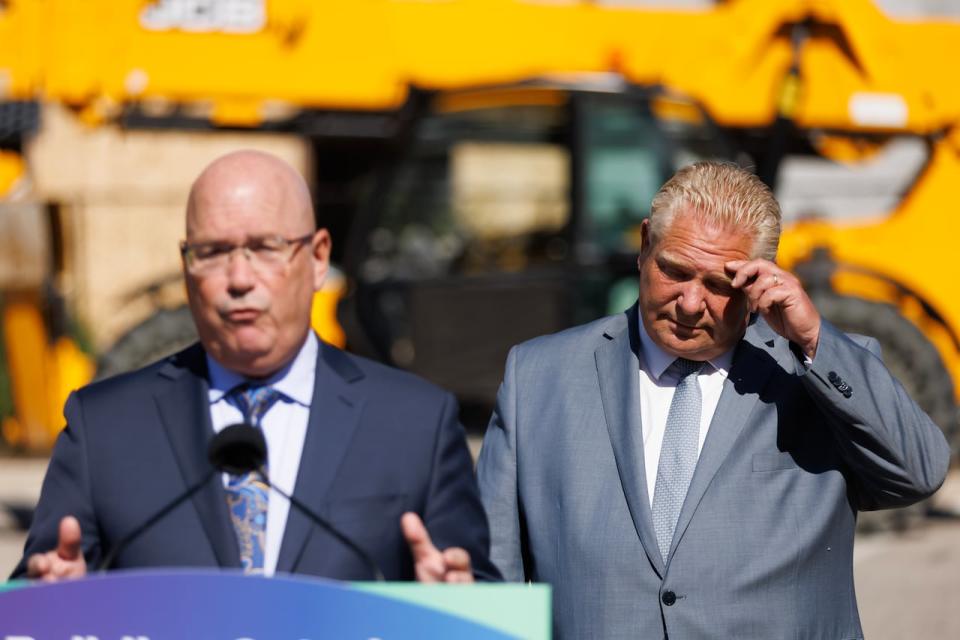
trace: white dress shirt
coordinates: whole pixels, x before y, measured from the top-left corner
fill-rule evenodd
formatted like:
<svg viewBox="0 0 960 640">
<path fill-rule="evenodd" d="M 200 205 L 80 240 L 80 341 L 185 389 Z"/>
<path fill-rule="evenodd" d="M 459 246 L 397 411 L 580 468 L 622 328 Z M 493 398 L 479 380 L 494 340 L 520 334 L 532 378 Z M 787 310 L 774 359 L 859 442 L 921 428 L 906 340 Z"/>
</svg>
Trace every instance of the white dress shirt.
<svg viewBox="0 0 960 640">
<path fill-rule="evenodd" d="M 314 388 L 316 360 L 319 344 L 312 330 L 295 359 L 280 371 L 265 381 L 256 381 L 266 384 L 282 394 L 263 416 L 260 426 L 266 439 L 268 452 L 268 471 L 270 482 L 289 494 L 293 493 L 306 434 Z M 214 430 L 218 432 L 227 426 L 244 421 L 242 413 L 233 400 L 225 395 L 233 388 L 246 381 L 245 377 L 223 367 L 207 354 L 210 387 L 209 394 L 211 417 Z M 272 489 L 269 496 L 266 532 L 266 547 L 264 551 L 264 575 L 274 575 L 290 506 L 288 501 Z M 223 474 L 225 486 L 229 476 Z"/>
<path fill-rule="evenodd" d="M 648 498 L 652 507 L 661 449 L 669 411 L 678 380 L 674 371 L 666 372 L 675 359 L 656 345 L 639 322 L 639 331 L 642 348 L 639 355 L 640 367 L 639 383 L 640 387 L 641 417 Z M 698 445 L 698 457 L 701 451 L 733 359 L 733 349 L 707 362 L 697 376 L 702 396 L 701 415 Z"/>
</svg>

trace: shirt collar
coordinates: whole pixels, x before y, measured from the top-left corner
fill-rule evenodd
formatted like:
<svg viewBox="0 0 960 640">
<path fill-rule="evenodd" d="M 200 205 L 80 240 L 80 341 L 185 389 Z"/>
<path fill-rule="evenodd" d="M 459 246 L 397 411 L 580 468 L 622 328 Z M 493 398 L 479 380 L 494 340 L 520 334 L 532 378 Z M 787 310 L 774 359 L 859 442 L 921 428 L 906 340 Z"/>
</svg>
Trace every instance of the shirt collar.
<svg viewBox="0 0 960 640">
<path fill-rule="evenodd" d="M 654 342 L 647 332 L 641 318 L 638 324 L 638 331 L 641 344 L 645 369 L 648 374 L 658 381 L 663 374 L 673 363 L 676 358 L 667 353 Z M 729 350 L 707 362 L 725 378 L 727 376 L 732 363 L 734 348 Z"/>
<path fill-rule="evenodd" d="M 309 331 L 306 340 L 293 360 L 274 375 L 265 380 L 257 380 L 258 384 L 266 384 L 295 402 L 309 408 L 313 397 L 316 360 L 319 346 L 318 341 L 313 331 Z M 210 393 L 209 398 L 211 404 L 218 402 L 231 390 L 249 379 L 241 374 L 226 368 L 206 353 L 209 376 Z"/>
</svg>

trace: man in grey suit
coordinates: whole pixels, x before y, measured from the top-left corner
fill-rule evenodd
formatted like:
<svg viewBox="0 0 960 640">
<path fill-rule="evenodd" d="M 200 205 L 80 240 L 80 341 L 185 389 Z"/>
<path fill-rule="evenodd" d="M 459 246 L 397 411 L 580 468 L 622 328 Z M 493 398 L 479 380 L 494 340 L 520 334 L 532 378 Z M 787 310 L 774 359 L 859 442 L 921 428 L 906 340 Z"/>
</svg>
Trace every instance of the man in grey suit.
<svg viewBox="0 0 960 640">
<path fill-rule="evenodd" d="M 950 456 L 943 435 L 884 367 L 874 340 L 845 335 L 822 319 L 798 280 L 772 263 L 780 237 L 780 209 L 771 193 L 754 175 L 727 163 L 703 162 L 682 169 L 659 190 L 642 230 L 638 303 L 627 312 L 516 346 L 511 353 L 478 465 L 481 493 L 491 526 L 492 558 L 507 580 L 552 583 L 556 638 L 791 638 L 862 638 L 851 571 L 856 511 L 907 505 L 932 494 L 944 480 Z"/>
</svg>

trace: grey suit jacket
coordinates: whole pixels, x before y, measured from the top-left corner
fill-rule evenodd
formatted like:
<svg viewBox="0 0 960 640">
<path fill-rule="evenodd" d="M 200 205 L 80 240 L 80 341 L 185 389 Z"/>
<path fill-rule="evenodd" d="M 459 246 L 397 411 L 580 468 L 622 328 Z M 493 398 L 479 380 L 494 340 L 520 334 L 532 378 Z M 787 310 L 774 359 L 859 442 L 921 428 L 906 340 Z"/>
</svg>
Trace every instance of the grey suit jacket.
<svg viewBox="0 0 960 640">
<path fill-rule="evenodd" d="M 516 346 L 510 353 L 503 382 L 479 460 L 479 481 L 492 535 L 492 558 L 507 580 L 548 582 L 553 585 L 555 638 L 604 638 L 840 639 L 862 637 L 853 585 L 852 552 L 857 511 L 909 504 L 935 492 L 946 474 L 950 454 L 943 435 L 881 363 L 874 340 L 848 337 L 824 321 L 814 364 L 807 370 L 785 341 L 761 321 L 752 324 L 738 347 L 683 506 L 666 564 L 660 556 L 652 523 L 645 476 L 640 412 L 637 306 L 627 312 Z"/>
</svg>

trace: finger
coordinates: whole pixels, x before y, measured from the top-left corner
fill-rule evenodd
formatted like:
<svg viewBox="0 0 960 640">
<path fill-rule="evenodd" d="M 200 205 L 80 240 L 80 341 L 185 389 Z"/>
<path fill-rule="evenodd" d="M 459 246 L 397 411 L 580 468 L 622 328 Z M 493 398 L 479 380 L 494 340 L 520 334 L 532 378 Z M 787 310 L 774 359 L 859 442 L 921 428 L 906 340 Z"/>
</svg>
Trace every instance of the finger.
<svg viewBox="0 0 960 640">
<path fill-rule="evenodd" d="M 450 571 L 445 575 L 444 580 L 447 583 L 455 583 L 466 584 L 476 582 L 471 572 L 463 571 Z"/>
<path fill-rule="evenodd" d="M 765 315 L 770 314 L 774 308 L 782 304 L 788 296 L 789 292 L 784 287 L 768 287 L 757 300 L 756 305 L 756 310 Z"/>
<path fill-rule="evenodd" d="M 52 563 L 52 570 L 48 573 L 58 579 L 71 575 L 71 563 L 68 561 L 64 561 L 55 559 Z"/>
<path fill-rule="evenodd" d="M 760 272 L 763 261 L 758 260 L 752 261 L 732 261 L 725 263 L 725 268 L 729 271 L 733 272 L 734 276 L 731 282 L 731 286 L 735 288 L 740 288 L 747 284 L 751 283 L 752 279 Z"/>
<path fill-rule="evenodd" d="M 779 287 L 785 284 L 785 275 L 772 270 L 771 272 L 759 274 L 751 286 L 756 288 L 764 292 L 768 289 Z"/>
<path fill-rule="evenodd" d="M 45 554 L 34 554 L 29 557 L 27 565 L 27 576 L 33 578 L 41 577 L 47 574 L 50 570 L 50 561 Z"/>
<path fill-rule="evenodd" d="M 432 541 L 426 528 L 419 516 L 411 512 L 405 512 L 401 518 L 401 528 L 404 536 L 410 548 L 415 562 L 422 560 L 432 555 L 439 553 L 432 543 Z"/>
<path fill-rule="evenodd" d="M 66 516 L 61 521 L 59 527 L 59 535 L 57 551 L 57 555 L 64 560 L 75 560 L 80 557 L 80 553 L 82 536 L 80 526 L 78 520 L 72 516 Z"/>
<path fill-rule="evenodd" d="M 748 302 L 753 312 L 758 309 L 761 298 L 770 290 L 781 287 L 784 283 L 780 276 L 775 273 L 759 274 L 755 279 L 742 287 L 742 291 L 746 294 Z"/>
<path fill-rule="evenodd" d="M 464 571 L 469 572 L 471 569 L 471 562 L 469 554 L 466 550 L 458 547 L 451 547 L 446 549 L 442 552 L 443 558 L 448 572 Z"/>
<path fill-rule="evenodd" d="M 775 273 L 762 273 L 750 280 L 741 288 L 748 292 L 752 290 L 764 290 L 784 284 L 784 278 Z"/>
</svg>

